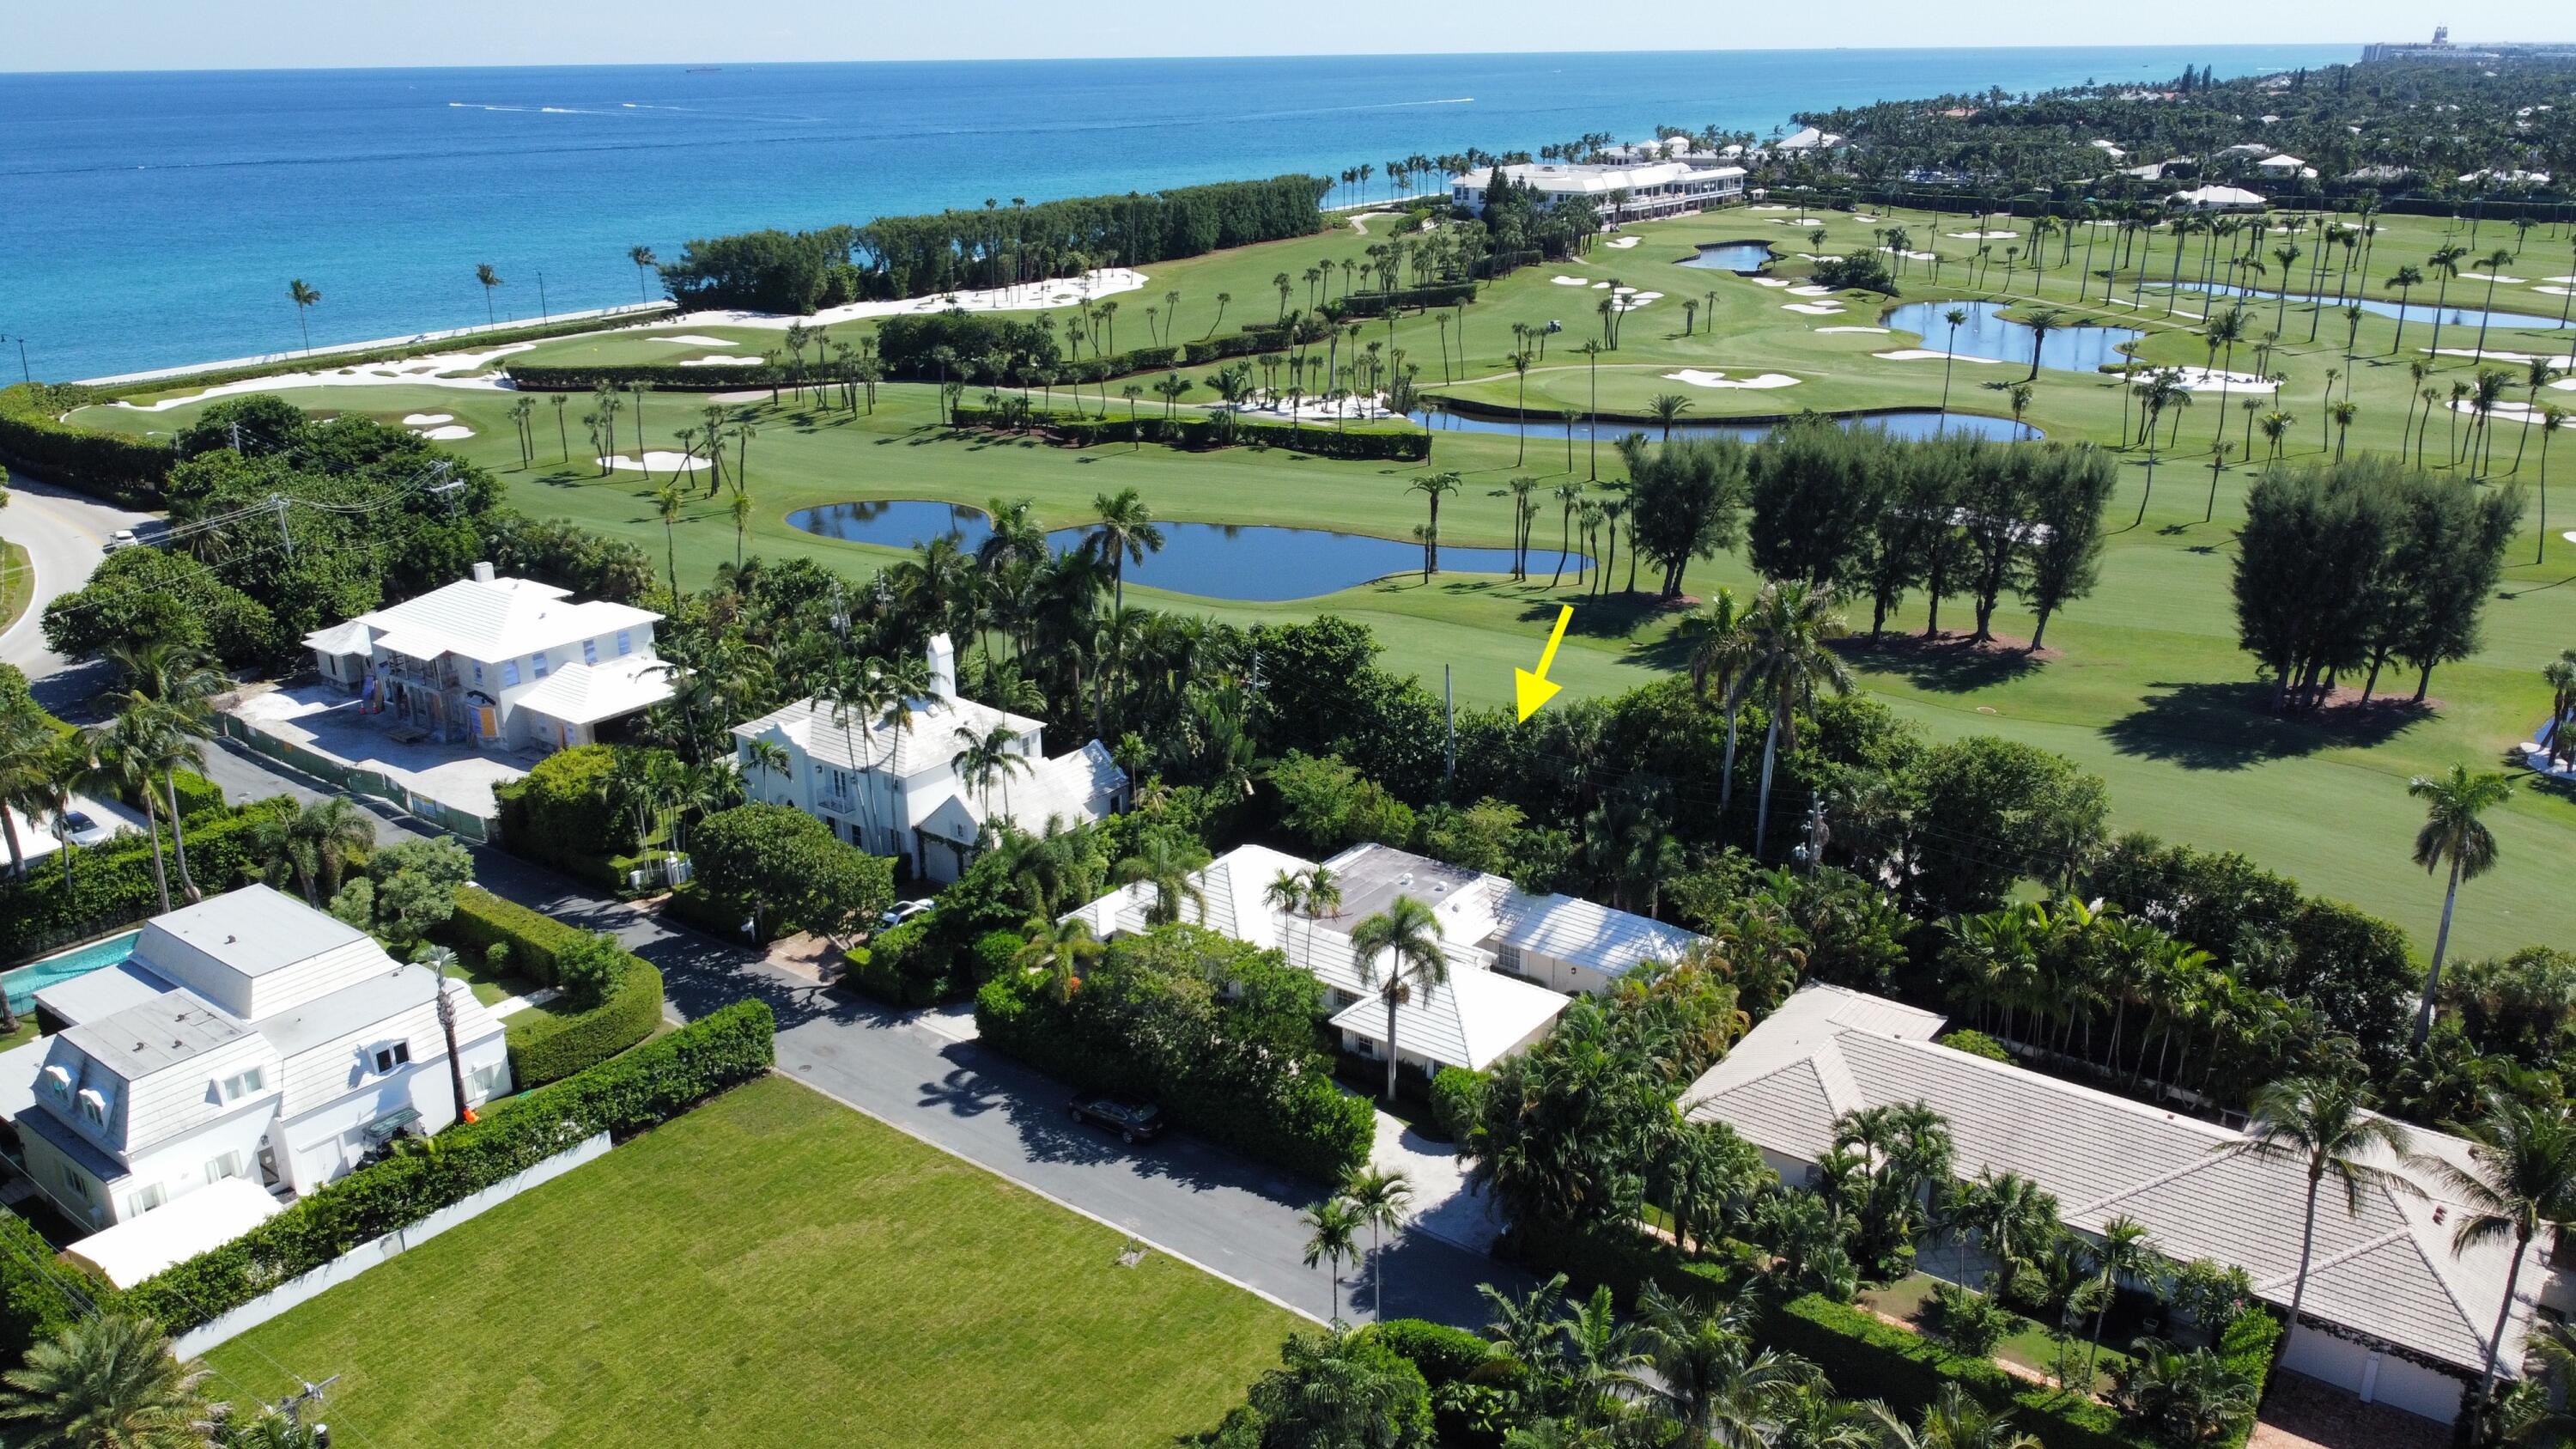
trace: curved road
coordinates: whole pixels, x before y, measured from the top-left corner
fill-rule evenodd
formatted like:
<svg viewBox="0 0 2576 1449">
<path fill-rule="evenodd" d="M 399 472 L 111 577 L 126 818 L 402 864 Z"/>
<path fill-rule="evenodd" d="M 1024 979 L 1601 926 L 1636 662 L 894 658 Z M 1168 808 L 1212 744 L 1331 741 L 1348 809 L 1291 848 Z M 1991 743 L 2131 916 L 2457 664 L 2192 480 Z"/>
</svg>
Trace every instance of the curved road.
<svg viewBox="0 0 2576 1449">
<path fill-rule="evenodd" d="M 84 585 L 103 559 L 103 546 L 112 533 L 152 520 L 153 515 L 103 503 L 52 484 L 13 474 L 9 485 L 7 506 L 0 509 L 0 536 L 26 547 L 35 571 L 35 590 L 26 613 L 0 637 L 0 661 L 19 667 L 35 686 L 39 700 L 59 715 L 76 708 L 91 691 L 86 670 L 72 665 L 45 646 L 40 625 L 41 612 L 50 600 Z"/>
</svg>

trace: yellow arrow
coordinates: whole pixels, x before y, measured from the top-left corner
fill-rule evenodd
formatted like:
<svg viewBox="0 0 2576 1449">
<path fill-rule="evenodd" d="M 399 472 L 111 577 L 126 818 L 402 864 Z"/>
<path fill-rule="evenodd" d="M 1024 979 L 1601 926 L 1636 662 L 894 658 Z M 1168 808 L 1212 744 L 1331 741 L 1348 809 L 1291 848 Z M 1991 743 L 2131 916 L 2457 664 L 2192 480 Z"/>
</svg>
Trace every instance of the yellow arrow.
<svg viewBox="0 0 2576 1449">
<path fill-rule="evenodd" d="M 1515 669 L 1515 688 L 1519 720 L 1525 721 L 1560 691 L 1562 686 L 1546 678 L 1572 615 L 1571 606 L 1561 606 L 1561 610 L 1541 655 L 1536 672 Z"/>
</svg>

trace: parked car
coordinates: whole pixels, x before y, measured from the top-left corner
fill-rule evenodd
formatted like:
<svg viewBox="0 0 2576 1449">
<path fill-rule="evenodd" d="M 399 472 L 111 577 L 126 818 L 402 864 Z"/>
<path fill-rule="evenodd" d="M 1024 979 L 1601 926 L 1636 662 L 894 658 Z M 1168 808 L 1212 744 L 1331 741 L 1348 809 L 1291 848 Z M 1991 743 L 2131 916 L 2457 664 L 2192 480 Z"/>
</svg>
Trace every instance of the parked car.
<svg viewBox="0 0 2576 1449">
<path fill-rule="evenodd" d="M 100 823 L 83 811 L 69 809 L 53 824 L 53 832 L 57 838 L 84 847 L 104 844 L 114 838 L 116 831 L 113 825 Z"/>
<path fill-rule="evenodd" d="M 934 902 L 926 897 L 901 902 L 881 914 L 881 926 L 891 929 L 933 909 Z"/>
<path fill-rule="evenodd" d="M 113 553 L 125 548 L 137 545 L 140 541 L 134 529 L 119 529 L 112 533 L 103 546 L 103 553 Z"/>
<path fill-rule="evenodd" d="M 1166 1121 L 1158 1105 L 1137 1097 L 1119 1093 L 1095 1094 L 1075 1094 L 1069 1105 L 1069 1113 L 1074 1121 L 1098 1126 L 1117 1133 L 1128 1144 L 1152 1140 L 1162 1134 Z"/>
</svg>

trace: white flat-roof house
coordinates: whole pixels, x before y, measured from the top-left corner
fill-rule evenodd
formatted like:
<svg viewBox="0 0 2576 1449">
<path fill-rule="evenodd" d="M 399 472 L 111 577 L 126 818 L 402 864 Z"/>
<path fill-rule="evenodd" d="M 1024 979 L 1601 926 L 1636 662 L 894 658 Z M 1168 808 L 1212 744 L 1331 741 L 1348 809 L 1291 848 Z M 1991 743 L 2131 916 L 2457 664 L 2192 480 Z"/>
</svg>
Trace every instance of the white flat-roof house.
<svg viewBox="0 0 2576 1449">
<path fill-rule="evenodd" d="M 1568 993 L 1600 990 L 1638 961 L 1674 959 L 1698 938 L 1687 931 L 1562 895 L 1534 896 L 1519 891 L 1508 880 L 1381 845 L 1363 843 L 1324 861 L 1343 897 L 1331 915 L 1286 917 L 1264 898 L 1279 874 L 1311 871 L 1315 863 L 1261 846 L 1240 846 L 1192 877 L 1205 905 L 1183 904 L 1181 919 L 1282 954 L 1325 982 L 1332 1026 L 1353 1055 L 1385 1059 L 1385 1005 L 1363 978 L 1348 933 L 1403 894 L 1431 906 L 1441 924 L 1449 983 L 1398 1003 L 1396 1047 L 1399 1062 L 1427 1073 L 1449 1065 L 1478 1071 L 1543 1037 L 1567 1005 Z M 1102 938 L 1144 931 L 1155 888 L 1141 882 L 1109 894 L 1075 912 Z"/>
<path fill-rule="evenodd" d="M 1591 165 L 1538 163 L 1498 167 L 1511 182 L 1533 189 L 1543 209 L 1552 208 L 1566 197 L 1589 197 L 1606 223 L 1618 223 L 1693 213 L 1743 195 L 1747 173 L 1739 166 L 1703 166 L 1677 160 L 1632 164 Z M 1493 173 L 1485 170 L 1456 175 L 1450 180 L 1453 205 L 1480 211 Z M 1624 194 L 1614 212 L 1612 193 Z"/>
<path fill-rule="evenodd" d="M 2273 154 L 2254 162 L 2254 169 L 2263 176 L 2279 179 L 2315 179 L 2319 172 L 2299 158 L 2285 154 Z"/>
<path fill-rule="evenodd" d="M 1956 1175 L 2015 1171 L 2054 1195 L 2067 1228 L 2095 1235 L 2115 1216 L 2143 1222 L 2161 1253 L 2180 1262 L 2206 1257 L 2244 1268 L 2263 1299 L 2287 1311 L 2300 1261 L 2307 1184 L 2304 1163 L 2236 1152 L 2242 1132 L 1936 1044 L 1944 1018 L 1895 1002 L 1823 984 L 1796 992 L 1683 1094 L 1686 1115 L 1730 1124 L 1792 1185 L 1812 1180 L 1812 1168 L 1833 1145 L 1833 1120 L 1852 1109 L 1923 1102 L 1947 1119 L 1954 1142 Z M 2499 1312 L 2508 1313 L 2502 1372 L 2519 1373 L 2523 1338 L 2541 1307 L 2563 1314 L 2572 1296 L 2550 1265 L 2547 1236 L 2535 1242 L 2508 1312 L 2504 1286 L 2513 1255 L 2510 1240 L 2454 1250 L 2462 1204 L 2439 1176 L 2383 1153 L 2376 1164 L 2401 1180 L 2364 1182 L 2354 1212 L 2332 1186 L 2316 1218 L 2316 1241 L 2300 1317 L 2304 1326 L 2283 1359 L 2287 1367 L 2356 1395 L 2448 1423 L 2457 1415 L 2463 1386 L 2477 1377 Z M 2470 1143 L 2420 1128 L 2411 1132 L 2413 1151 L 2467 1166 Z"/>
<path fill-rule="evenodd" d="M 364 698 L 363 709 L 455 741 L 507 752 L 527 748 L 550 750 L 596 742 L 598 726 L 646 709 L 671 695 L 670 669 L 654 655 L 653 630 L 661 615 L 625 604 L 573 599 L 568 590 L 524 579 L 496 578 L 490 563 L 476 563 L 471 577 L 305 636 L 321 674 Z"/>
<path fill-rule="evenodd" d="M 458 1117 L 437 1006 L 440 980 L 428 967 L 397 964 L 371 937 L 291 897 L 255 884 L 155 918 L 145 926 L 128 961 L 38 991 L 40 1012 L 64 1028 L 0 1057 L 0 1102 L 12 1109 L 29 1176 L 73 1221 L 101 1229 L 167 1213 L 188 1214 L 191 1195 L 238 1177 L 278 1197 L 306 1193 L 354 1168 L 369 1150 L 404 1130 L 435 1131 Z M 460 981 L 446 984 L 470 1104 L 509 1090 L 504 1029 Z"/>
<path fill-rule="evenodd" d="M 2263 196 L 2240 188 L 2214 184 L 2174 194 L 2167 201 L 2168 209 L 2199 212 L 2236 211 L 2258 211 L 2268 204 Z"/>
<path fill-rule="evenodd" d="M 985 823 L 1012 823 L 1035 835 L 1053 819 L 1068 825 L 1096 822 L 1116 812 L 1129 781 L 1097 740 L 1063 756 L 1045 756 L 1041 723 L 957 695 L 953 646 L 943 633 L 928 645 L 930 693 L 908 702 L 909 716 L 898 727 L 890 709 L 871 719 L 855 713 L 839 718 L 829 701 L 809 697 L 732 729 L 748 798 L 792 806 L 827 823 L 839 837 L 873 854 L 906 856 L 915 874 L 939 882 L 956 880 L 972 861 Z M 1010 749 L 1025 765 L 974 787 L 960 779 L 955 761 L 968 736 L 981 740 L 998 727 L 1011 732 Z M 785 775 L 755 760 L 754 742 L 777 745 L 789 759 Z"/>
</svg>

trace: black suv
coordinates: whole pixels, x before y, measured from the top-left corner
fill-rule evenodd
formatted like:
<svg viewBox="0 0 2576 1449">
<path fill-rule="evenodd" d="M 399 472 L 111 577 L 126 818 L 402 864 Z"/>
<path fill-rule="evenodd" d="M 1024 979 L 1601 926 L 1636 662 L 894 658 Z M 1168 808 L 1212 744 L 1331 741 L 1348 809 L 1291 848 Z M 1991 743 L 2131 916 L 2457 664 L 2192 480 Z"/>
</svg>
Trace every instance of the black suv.
<svg viewBox="0 0 2576 1449">
<path fill-rule="evenodd" d="M 1123 1094 L 1076 1094 L 1069 1104 L 1069 1114 L 1074 1121 L 1093 1124 L 1115 1132 L 1128 1144 L 1152 1140 L 1163 1133 L 1166 1121 L 1159 1106 L 1143 1099 Z"/>
</svg>

